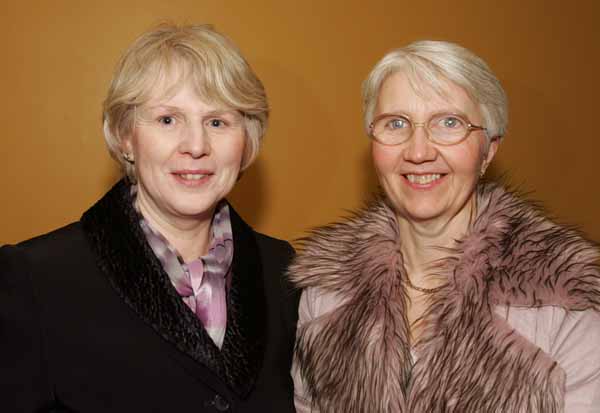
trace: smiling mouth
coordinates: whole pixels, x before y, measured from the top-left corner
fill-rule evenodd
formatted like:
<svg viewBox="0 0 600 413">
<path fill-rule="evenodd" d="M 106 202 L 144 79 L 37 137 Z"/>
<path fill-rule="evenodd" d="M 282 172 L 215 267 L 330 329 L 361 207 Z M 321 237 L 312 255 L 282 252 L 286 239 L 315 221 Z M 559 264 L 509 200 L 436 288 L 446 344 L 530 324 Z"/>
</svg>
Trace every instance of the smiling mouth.
<svg viewBox="0 0 600 413">
<path fill-rule="evenodd" d="M 430 184 L 438 180 L 446 174 L 422 174 L 418 175 L 414 174 L 405 174 L 404 176 L 411 184 L 424 185 Z"/>
<path fill-rule="evenodd" d="M 211 180 L 214 173 L 207 171 L 193 171 L 195 172 L 184 171 L 171 173 L 173 174 L 171 175 L 182 185 L 189 188 L 199 188 L 203 187 L 208 184 Z"/>
<path fill-rule="evenodd" d="M 186 173 L 188 174 L 174 174 L 177 176 L 185 180 L 199 180 L 206 177 L 210 175 L 211 174 L 192 174 Z"/>
</svg>

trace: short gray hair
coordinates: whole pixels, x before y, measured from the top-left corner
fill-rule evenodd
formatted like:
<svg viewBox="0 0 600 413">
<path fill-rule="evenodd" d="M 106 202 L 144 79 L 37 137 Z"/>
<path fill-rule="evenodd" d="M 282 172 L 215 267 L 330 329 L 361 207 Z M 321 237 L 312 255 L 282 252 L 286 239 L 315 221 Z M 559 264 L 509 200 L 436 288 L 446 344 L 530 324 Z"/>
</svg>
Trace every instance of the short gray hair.
<svg viewBox="0 0 600 413">
<path fill-rule="evenodd" d="M 469 96 L 479 107 L 484 119 L 484 125 L 490 138 L 504 136 L 508 122 L 508 103 L 506 94 L 497 78 L 482 59 L 467 49 L 451 42 L 423 40 L 412 43 L 405 47 L 388 52 L 374 67 L 363 84 L 363 112 L 365 128 L 369 130 L 369 125 L 372 121 L 380 90 L 383 83 L 390 75 L 399 72 L 406 74 L 412 87 L 418 92 L 425 86 L 431 87 L 438 94 L 445 96 L 444 81 L 450 81 L 465 90 Z"/>
<path fill-rule="evenodd" d="M 122 139 L 132 133 L 135 120 L 135 108 L 147 102 L 159 90 L 167 96 L 176 93 L 178 87 L 186 81 L 192 82 L 199 96 L 207 100 L 241 112 L 244 116 L 246 143 L 241 166 L 242 170 L 248 167 L 257 157 L 262 139 L 267 127 L 269 110 L 267 98 L 263 85 L 248 64 L 237 47 L 227 38 L 208 25 L 182 26 L 163 24 L 139 36 L 129 47 L 119 61 L 103 106 L 103 116 L 104 136 L 111 156 L 115 159 L 132 182 L 137 182 L 133 166 L 122 157 Z M 172 74 L 178 77 L 175 82 L 166 82 Z"/>
</svg>

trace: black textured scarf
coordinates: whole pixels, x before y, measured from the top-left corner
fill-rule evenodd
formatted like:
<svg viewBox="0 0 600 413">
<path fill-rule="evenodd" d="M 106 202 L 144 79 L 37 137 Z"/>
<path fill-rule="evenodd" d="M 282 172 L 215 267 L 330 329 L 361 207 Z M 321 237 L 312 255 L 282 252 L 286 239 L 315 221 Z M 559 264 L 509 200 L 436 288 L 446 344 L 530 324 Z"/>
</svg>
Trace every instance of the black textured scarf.
<svg viewBox="0 0 600 413">
<path fill-rule="evenodd" d="M 221 350 L 215 345 L 197 318 L 184 303 L 170 282 L 158 259 L 151 250 L 138 223 L 138 217 L 132 205 L 129 185 L 124 181 L 120 181 L 101 199 L 82 216 L 81 221 L 87 237 L 97 258 L 97 263 L 116 291 L 140 318 L 149 325 L 161 336 L 181 351 L 207 367 L 226 383 L 238 396 L 244 398 L 251 390 L 261 367 L 264 354 L 264 330 L 266 321 L 261 263 L 253 232 L 231 207 L 231 218 L 235 249 L 233 264 L 233 277 L 227 303 L 227 329 Z"/>
</svg>

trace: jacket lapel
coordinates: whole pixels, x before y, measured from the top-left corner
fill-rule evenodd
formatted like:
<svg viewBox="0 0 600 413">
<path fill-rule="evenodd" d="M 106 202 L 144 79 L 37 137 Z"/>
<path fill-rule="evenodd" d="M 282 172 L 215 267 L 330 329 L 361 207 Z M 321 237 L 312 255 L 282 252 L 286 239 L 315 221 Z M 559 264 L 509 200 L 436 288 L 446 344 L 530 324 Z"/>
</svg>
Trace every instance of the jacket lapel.
<svg viewBox="0 0 600 413">
<path fill-rule="evenodd" d="M 234 239 L 233 275 L 229 292 L 228 303 L 227 329 L 222 349 L 224 367 L 233 389 L 242 397 L 246 396 L 252 388 L 263 362 L 266 315 L 263 275 L 260 255 L 253 231 L 230 206 L 230 213 Z"/>
<path fill-rule="evenodd" d="M 251 388 L 262 362 L 263 342 L 264 304 L 259 257 L 251 229 L 232 210 L 232 226 L 234 237 L 233 277 L 228 296 L 228 322 L 223 348 L 219 350 L 196 317 L 183 302 L 172 285 L 160 262 L 147 243 L 132 204 L 129 187 L 124 181 L 120 181 L 100 200 L 82 216 L 81 222 L 97 259 L 97 264 L 121 298 L 140 318 L 177 349 L 206 367 L 241 397 L 245 396 Z"/>
</svg>

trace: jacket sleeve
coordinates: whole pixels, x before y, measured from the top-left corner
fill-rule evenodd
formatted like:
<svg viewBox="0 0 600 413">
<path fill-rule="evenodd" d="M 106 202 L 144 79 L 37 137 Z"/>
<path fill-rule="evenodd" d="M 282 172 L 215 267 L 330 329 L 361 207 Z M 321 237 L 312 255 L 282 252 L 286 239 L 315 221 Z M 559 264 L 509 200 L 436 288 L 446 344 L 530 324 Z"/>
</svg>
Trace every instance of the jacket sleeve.
<svg viewBox="0 0 600 413">
<path fill-rule="evenodd" d="M 311 400 L 304 383 L 296 357 L 294 356 L 291 373 L 294 383 L 294 402 L 297 413 L 314 413 L 319 411 L 311 409 Z M 296 336 L 298 337 L 304 326 L 314 318 L 314 290 L 309 288 L 304 290 L 301 295 L 298 311 L 298 320 Z"/>
<path fill-rule="evenodd" d="M 39 307 L 33 289 L 31 276 L 22 249 L 17 246 L 2 246 L 0 250 L 0 341 L 1 345 L 0 358 L 0 405 L 8 411 L 17 411 L 32 412 L 47 404 L 51 393 L 49 389 L 43 353 L 43 342 Z"/>
<path fill-rule="evenodd" d="M 286 322 L 287 331 L 293 342 L 293 338 L 295 337 L 298 319 L 298 312 L 300 293 L 291 283 L 287 277 L 287 275 L 281 276 L 282 288 L 282 297 L 284 300 L 284 315 Z M 285 245 L 285 265 L 282 267 L 281 274 L 287 274 L 286 270 L 289 264 L 295 255 L 295 251 L 291 245 L 286 242 Z"/>
<path fill-rule="evenodd" d="M 521 335 L 539 347 L 553 358 L 564 371 L 566 376 L 564 401 L 565 405 L 564 413 L 591 413 L 600 412 L 600 353 L 597 348 L 600 341 L 600 314 L 594 310 L 576 311 L 570 311 L 558 306 L 545 306 L 536 308 L 522 307 L 498 307 L 497 312 Z"/>
<path fill-rule="evenodd" d="M 561 309 L 555 309 L 560 313 L 554 316 L 554 323 L 558 325 L 551 344 L 551 353 L 561 367 L 566 371 L 565 413 L 591 413 L 600 411 L 600 352 L 597 347 L 600 342 L 600 314 L 594 310 L 578 311 L 565 311 Z"/>
</svg>

